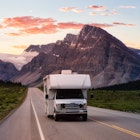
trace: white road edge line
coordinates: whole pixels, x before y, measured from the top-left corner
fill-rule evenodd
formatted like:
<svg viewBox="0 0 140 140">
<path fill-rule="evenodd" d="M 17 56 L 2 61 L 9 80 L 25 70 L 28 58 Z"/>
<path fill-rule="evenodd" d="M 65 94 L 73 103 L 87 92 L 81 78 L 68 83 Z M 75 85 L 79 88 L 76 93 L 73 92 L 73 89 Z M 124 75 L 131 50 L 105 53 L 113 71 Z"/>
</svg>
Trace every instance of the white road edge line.
<svg viewBox="0 0 140 140">
<path fill-rule="evenodd" d="M 45 138 L 42 130 L 41 127 L 37 114 L 33 103 L 32 100 L 32 96 L 29 97 L 31 97 L 31 103 L 35 117 L 37 124 L 39 132 L 41 139 L 41 140 L 45 140 Z M 31 95 L 31 93 L 29 94 Z"/>
</svg>

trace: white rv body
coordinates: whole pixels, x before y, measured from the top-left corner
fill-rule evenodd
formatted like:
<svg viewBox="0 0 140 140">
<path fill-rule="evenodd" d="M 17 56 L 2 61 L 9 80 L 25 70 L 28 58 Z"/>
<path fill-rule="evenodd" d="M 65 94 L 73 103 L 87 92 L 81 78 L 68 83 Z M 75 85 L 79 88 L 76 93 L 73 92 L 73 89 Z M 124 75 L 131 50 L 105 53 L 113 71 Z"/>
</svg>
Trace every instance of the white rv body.
<svg viewBox="0 0 140 140">
<path fill-rule="evenodd" d="M 69 115 L 78 116 L 82 116 L 85 121 L 87 120 L 87 91 L 91 86 L 90 76 L 86 74 L 73 74 L 70 70 L 68 71 L 62 71 L 62 74 L 55 74 L 47 75 L 47 76 L 43 78 L 44 88 L 44 97 L 46 105 L 45 109 L 48 117 L 51 116 L 52 116 L 56 119 L 54 120 L 58 120 L 59 117 L 64 116 L 71 116 Z"/>
</svg>

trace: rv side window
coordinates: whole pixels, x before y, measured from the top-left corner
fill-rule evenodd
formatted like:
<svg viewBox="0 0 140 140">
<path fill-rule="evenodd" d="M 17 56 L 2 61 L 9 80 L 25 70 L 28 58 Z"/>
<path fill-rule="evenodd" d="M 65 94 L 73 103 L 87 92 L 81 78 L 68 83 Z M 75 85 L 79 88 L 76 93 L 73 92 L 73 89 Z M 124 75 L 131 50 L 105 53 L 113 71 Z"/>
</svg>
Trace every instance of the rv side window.
<svg viewBox="0 0 140 140">
<path fill-rule="evenodd" d="M 56 99 L 83 99 L 84 98 L 81 90 L 79 89 L 58 89 L 56 95 Z"/>
</svg>

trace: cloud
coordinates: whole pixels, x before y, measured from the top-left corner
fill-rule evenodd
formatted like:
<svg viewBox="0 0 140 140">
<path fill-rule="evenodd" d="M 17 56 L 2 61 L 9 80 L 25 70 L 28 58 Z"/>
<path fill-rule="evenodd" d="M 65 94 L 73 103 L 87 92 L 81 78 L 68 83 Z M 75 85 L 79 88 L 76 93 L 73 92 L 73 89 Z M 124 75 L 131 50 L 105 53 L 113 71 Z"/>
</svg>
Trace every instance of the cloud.
<svg viewBox="0 0 140 140">
<path fill-rule="evenodd" d="M 67 23 L 58 23 L 58 28 L 63 29 L 80 29 L 86 24 L 79 23 L 69 22 Z M 89 23 L 89 25 L 98 27 L 103 28 L 114 26 L 111 24 L 107 24 L 93 23 Z"/>
<path fill-rule="evenodd" d="M 11 32 L 13 33 L 5 33 L 9 36 L 18 36 L 23 35 L 21 33 L 17 33 Z"/>
<path fill-rule="evenodd" d="M 6 35 L 11 36 L 24 36 L 40 34 L 53 34 L 60 31 L 61 28 L 61 30 L 72 29 L 76 29 L 80 30 L 85 24 L 84 23 L 70 22 L 59 22 L 51 18 L 42 18 L 27 16 L 22 16 L 24 17 L 20 17 L 6 18 L 2 20 L 1 24 L 4 30 L 5 29 L 6 29 L 5 32 Z M 124 23 L 119 23 L 115 22 L 112 24 L 107 24 L 95 23 L 91 23 L 88 25 L 96 26 L 101 28 L 105 28 L 110 27 L 116 25 L 121 25 Z M 130 26 L 132 25 L 130 24 L 126 24 Z"/>
<path fill-rule="evenodd" d="M 48 18 L 44 19 L 46 18 L 41 18 L 29 16 L 24 16 L 22 17 L 7 18 L 5 18 L 3 19 L 3 23 L 5 27 L 12 27 L 23 28 L 27 28 L 35 26 L 42 26 L 52 24 L 55 22 L 52 18 Z"/>
<path fill-rule="evenodd" d="M 108 16 L 117 15 L 119 13 L 115 11 L 110 12 L 106 11 L 107 12 L 99 12 L 101 13 L 95 12 L 90 12 L 89 15 L 94 16 L 98 15 L 101 16 Z"/>
<path fill-rule="evenodd" d="M 73 12 L 78 13 L 82 13 L 83 11 L 84 10 L 76 9 L 72 9 Z"/>
<path fill-rule="evenodd" d="M 110 11 L 112 12 L 108 12 L 100 13 L 101 16 L 108 16 L 117 15 L 119 13 L 116 11 Z"/>
<path fill-rule="evenodd" d="M 113 22 L 114 25 L 118 25 L 125 26 L 135 26 L 135 24 L 130 24 L 118 22 Z"/>
<path fill-rule="evenodd" d="M 50 34 L 58 32 L 57 31 L 57 26 L 53 24 L 49 24 L 51 25 L 48 25 L 40 27 L 35 27 L 25 28 L 19 31 L 22 33 L 27 34 Z"/>
<path fill-rule="evenodd" d="M 2 27 L 4 26 L 0 25 L 0 29 L 4 28 Z"/>
<path fill-rule="evenodd" d="M 91 5 L 87 7 L 87 8 L 98 11 L 103 11 L 107 9 L 105 6 L 101 6 Z"/>
<path fill-rule="evenodd" d="M 128 8 L 133 9 L 137 7 L 133 6 L 120 6 L 120 8 L 125 8 L 130 9 Z"/>
<path fill-rule="evenodd" d="M 111 27 L 114 25 L 110 24 L 106 24 L 96 23 L 92 23 L 88 25 L 99 27 L 102 28 Z"/>
<path fill-rule="evenodd" d="M 59 10 L 63 12 L 67 12 L 71 11 L 72 12 L 79 13 L 83 12 L 83 10 L 75 8 L 76 7 L 63 7 L 59 9 Z"/>
<path fill-rule="evenodd" d="M 25 49 L 29 46 L 21 45 L 19 46 L 11 46 L 14 48 L 21 49 Z"/>
<path fill-rule="evenodd" d="M 2 24 L 4 28 L 11 28 L 16 30 L 16 32 L 12 32 L 8 33 L 8 35 L 15 36 L 21 35 L 34 34 L 38 34 L 43 33 L 48 34 L 57 32 L 56 25 L 55 26 L 56 21 L 51 18 L 41 18 L 29 16 L 24 16 L 22 17 L 18 17 L 8 18 L 4 18 Z"/>
<path fill-rule="evenodd" d="M 109 16 L 116 15 L 119 13 L 115 10 L 117 9 L 108 10 L 110 9 L 108 9 L 104 6 L 101 6 L 91 5 L 86 8 L 89 8 L 93 10 L 93 11 L 88 14 L 92 16 L 98 16 L 96 15 L 101 16 Z"/>
<path fill-rule="evenodd" d="M 94 16 L 98 15 L 98 13 L 96 12 L 90 12 L 89 15 Z"/>
<path fill-rule="evenodd" d="M 63 29 L 79 29 L 83 27 L 83 24 L 81 23 L 67 22 L 65 23 L 58 23 L 58 28 Z"/>
<path fill-rule="evenodd" d="M 116 11 L 113 11 L 109 14 L 114 15 L 120 14 Z"/>
</svg>

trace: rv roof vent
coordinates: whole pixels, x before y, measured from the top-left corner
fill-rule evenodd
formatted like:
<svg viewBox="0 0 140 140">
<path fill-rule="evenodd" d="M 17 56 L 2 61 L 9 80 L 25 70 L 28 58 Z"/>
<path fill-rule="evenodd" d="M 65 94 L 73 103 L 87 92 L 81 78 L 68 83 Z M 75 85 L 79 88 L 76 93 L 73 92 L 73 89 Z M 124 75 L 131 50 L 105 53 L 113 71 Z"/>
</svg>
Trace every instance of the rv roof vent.
<svg viewBox="0 0 140 140">
<path fill-rule="evenodd" d="M 72 70 L 63 70 L 62 69 L 61 74 L 72 74 Z"/>
</svg>

